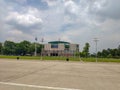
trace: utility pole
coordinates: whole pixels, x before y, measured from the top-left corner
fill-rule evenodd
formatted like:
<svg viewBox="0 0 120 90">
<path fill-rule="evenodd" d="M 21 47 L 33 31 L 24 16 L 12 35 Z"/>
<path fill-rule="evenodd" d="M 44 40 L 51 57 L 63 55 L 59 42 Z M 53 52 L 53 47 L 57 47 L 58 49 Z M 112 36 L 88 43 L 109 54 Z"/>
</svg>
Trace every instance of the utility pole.
<svg viewBox="0 0 120 90">
<path fill-rule="evenodd" d="M 98 61 L 97 54 L 97 42 L 99 41 L 98 38 L 94 38 L 96 50 L 96 63 Z"/>
</svg>

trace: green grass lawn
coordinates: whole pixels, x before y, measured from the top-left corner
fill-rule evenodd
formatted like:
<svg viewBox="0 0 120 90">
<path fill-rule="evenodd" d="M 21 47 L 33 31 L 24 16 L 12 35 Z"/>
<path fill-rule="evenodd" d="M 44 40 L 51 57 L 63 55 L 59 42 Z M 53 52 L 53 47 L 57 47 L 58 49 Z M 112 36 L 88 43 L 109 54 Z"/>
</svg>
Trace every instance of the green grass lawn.
<svg viewBox="0 0 120 90">
<path fill-rule="evenodd" d="M 40 59 L 45 60 L 61 60 L 66 61 L 66 57 L 56 56 L 58 57 L 44 56 L 41 58 L 40 56 L 6 56 L 2 55 L 1 57 L 0 55 L 0 58 L 9 59 L 17 59 L 17 57 L 19 57 L 21 61 L 22 60 L 42 60 Z M 96 62 L 96 58 L 85 58 L 73 57 L 69 57 L 69 60 L 72 61 L 81 61 L 79 60 L 86 62 Z M 100 62 L 120 62 L 120 59 L 106 58 L 98 58 L 97 61 Z"/>
<path fill-rule="evenodd" d="M 108 58 L 99 58 L 98 57 L 97 62 L 119 62 L 120 64 L 120 59 Z M 96 58 L 82 58 L 83 61 L 88 62 L 96 62 Z"/>
<path fill-rule="evenodd" d="M 17 59 L 17 57 L 21 58 L 19 59 L 24 59 L 37 60 L 42 60 L 40 59 L 45 60 L 66 60 L 66 57 L 54 56 L 55 57 L 49 56 L 41 56 L 43 57 L 39 56 L 7 56 L 2 55 L 1 57 L 0 55 L 0 58 L 9 59 Z M 74 61 L 72 60 L 78 61 L 78 58 L 69 57 L 69 60 Z"/>
</svg>

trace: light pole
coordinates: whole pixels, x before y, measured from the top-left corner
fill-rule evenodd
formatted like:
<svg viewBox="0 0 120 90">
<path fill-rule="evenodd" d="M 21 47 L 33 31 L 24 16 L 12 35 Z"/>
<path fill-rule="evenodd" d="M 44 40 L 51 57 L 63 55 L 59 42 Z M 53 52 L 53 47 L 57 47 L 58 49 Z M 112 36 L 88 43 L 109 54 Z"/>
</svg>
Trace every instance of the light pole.
<svg viewBox="0 0 120 90">
<path fill-rule="evenodd" d="M 36 46 L 37 41 L 37 37 L 35 37 L 35 56 L 37 56 L 37 44 Z"/>
<path fill-rule="evenodd" d="M 79 54 L 79 60 L 82 61 L 81 59 L 80 52 L 80 43 L 79 46 L 79 52 L 78 50 Z"/>
<path fill-rule="evenodd" d="M 99 41 L 98 38 L 94 38 L 95 43 L 96 47 L 96 63 L 98 61 L 97 56 L 97 42 Z"/>
<path fill-rule="evenodd" d="M 41 61 L 42 59 L 42 58 L 43 46 L 44 39 L 42 37 L 41 42 L 41 46 L 42 44 L 41 49 Z"/>
</svg>

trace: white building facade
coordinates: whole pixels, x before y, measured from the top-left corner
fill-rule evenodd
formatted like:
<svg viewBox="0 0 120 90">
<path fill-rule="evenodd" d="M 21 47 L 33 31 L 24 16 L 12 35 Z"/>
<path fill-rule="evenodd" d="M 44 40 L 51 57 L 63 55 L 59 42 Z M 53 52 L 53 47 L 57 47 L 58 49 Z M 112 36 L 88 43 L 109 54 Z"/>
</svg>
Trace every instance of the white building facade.
<svg viewBox="0 0 120 90">
<path fill-rule="evenodd" d="M 68 42 L 60 41 L 51 41 L 53 42 L 48 42 L 48 44 L 44 44 L 44 47 L 42 51 L 42 55 L 47 56 L 74 56 L 75 53 L 79 52 L 79 44 L 72 44 Z"/>
</svg>

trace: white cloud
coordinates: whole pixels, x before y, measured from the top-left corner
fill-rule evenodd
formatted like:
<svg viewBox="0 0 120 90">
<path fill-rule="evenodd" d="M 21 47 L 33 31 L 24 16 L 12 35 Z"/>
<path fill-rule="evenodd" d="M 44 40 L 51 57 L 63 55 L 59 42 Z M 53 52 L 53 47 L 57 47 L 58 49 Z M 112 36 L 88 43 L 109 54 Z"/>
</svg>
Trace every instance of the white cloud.
<svg viewBox="0 0 120 90">
<path fill-rule="evenodd" d="M 75 2 L 71 0 L 68 0 L 64 2 L 65 8 L 68 13 L 76 14 L 76 16 L 79 12 L 78 13 L 79 8 L 78 7 L 75 3 Z"/>
<path fill-rule="evenodd" d="M 21 25 L 30 26 L 28 25 L 33 25 L 37 23 L 42 23 L 42 19 L 37 17 L 33 15 L 28 13 L 24 14 L 21 14 L 17 12 L 10 12 L 7 18 L 6 17 L 6 21 L 14 21 Z"/>
</svg>

